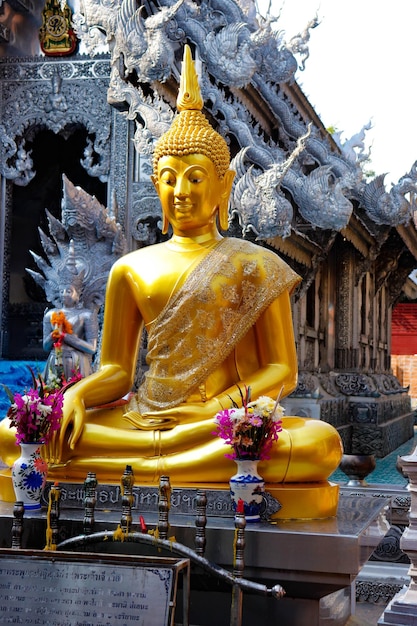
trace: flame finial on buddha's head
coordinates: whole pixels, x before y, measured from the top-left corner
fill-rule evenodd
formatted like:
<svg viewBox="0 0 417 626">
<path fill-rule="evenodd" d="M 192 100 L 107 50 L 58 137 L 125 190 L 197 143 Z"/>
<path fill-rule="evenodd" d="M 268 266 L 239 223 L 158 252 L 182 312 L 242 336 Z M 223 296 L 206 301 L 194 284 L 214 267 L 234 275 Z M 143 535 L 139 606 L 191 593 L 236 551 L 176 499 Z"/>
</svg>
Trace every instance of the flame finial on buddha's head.
<svg viewBox="0 0 417 626">
<path fill-rule="evenodd" d="M 153 159 L 153 166 L 155 174 L 157 173 L 157 165 L 160 158 L 164 156 L 185 156 L 191 154 L 202 154 L 206 156 L 214 163 L 218 176 L 222 179 L 230 164 L 230 155 L 228 147 L 223 137 L 212 128 L 202 111 L 203 104 L 196 71 L 192 58 L 190 48 L 187 44 L 184 49 L 184 54 L 180 85 L 177 101 L 177 108 L 179 113 L 175 118 L 169 130 L 161 136 L 156 144 Z"/>
</svg>

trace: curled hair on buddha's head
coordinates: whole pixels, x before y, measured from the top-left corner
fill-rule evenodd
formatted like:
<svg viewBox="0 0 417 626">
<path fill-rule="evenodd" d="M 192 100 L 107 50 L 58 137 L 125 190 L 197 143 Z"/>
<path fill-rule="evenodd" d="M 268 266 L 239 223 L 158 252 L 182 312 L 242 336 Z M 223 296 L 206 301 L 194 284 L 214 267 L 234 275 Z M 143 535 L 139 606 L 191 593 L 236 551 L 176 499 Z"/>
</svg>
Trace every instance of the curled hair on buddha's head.
<svg viewBox="0 0 417 626">
<path fill-rule="evenodd" d="M 202 111 L 203 104 L 196 71 L 192 58 L 190 48 L 187 44 L 184 49 L 184 54 L 180 85 L 177 101 L 177 109 L 179 113 L 174 120 L 169 130 L 160 137 L 156 144 L 153 159 L 153 168 L 156 175 L 159 158 L 165 156 L 186 156 L 192 154 L 202 154 L 212 161 L 221 180 L 230 166 L 230 153 L 224 138 L 212 128 Z"/>
</svg>

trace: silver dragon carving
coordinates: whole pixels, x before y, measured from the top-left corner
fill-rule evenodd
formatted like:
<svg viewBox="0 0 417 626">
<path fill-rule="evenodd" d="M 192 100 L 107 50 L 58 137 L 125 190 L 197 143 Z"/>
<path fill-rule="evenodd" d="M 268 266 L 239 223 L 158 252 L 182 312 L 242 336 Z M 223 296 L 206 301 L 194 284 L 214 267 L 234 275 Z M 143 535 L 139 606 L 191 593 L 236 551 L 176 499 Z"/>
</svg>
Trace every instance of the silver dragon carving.
<svg viewBox="0 0 417 626">
<path fill-rule="evenodd" d="M 392 185 L 391 190 L 387 191 L 384 184 L 385 174 L 378 175 L 375 179 L 362 185 L 358 190 L 358 197 L 370 217 L 378 224 L 382 224 L 394 226 L 401 224 L 407 225 L 413 217 L 417 208 L 415 197 L 417 190 L 417 160 L 408 173 L 401 177 L 397 183 Z"/>
<path fill-rule="evenodd" d="M 304 69 L 309 52 L 310 31 L 320 25 L 317 16 L 308 22 L 304 30 L 286 42 L 284 32 L 273 25 L 280 19 L 269 14 L 260 16 L 252 0 L 214 0 L 198 3 L 191 0 L 150 0 L 138 8 L 135 0 L 83 0 L 74 19 L 76 31 L 86 50 L 93 56 L 107 45 L 111 56 L 111 75 L 108 90 L 109 102 L 127 110 L 127 116 L 136 123 L 135 146 L 139 154 L 150 155 L 156 140 L 170 124 L 174 105 L 172 83 L 179 78 L 181 46 L 187 41 L 193 44 L 200 74 L 202 91 L 207 110 L 218 123 L 218 129 L 232 145 L 237 174 L 231 206 L 231 216 L 236 216 L 245 236 L 251 229 L 259 239 L 288 236 L 297 226 L 294 219 L 294 204 L 303 218 L 314 227 L 339 231 L 347 225 L 353 209 L 353 201 L 360 201 L 370 218 L 380 224 L 399 225 L 411 219 L 412 203 L 406 196 L 416 192 L 416 182 L 413 170 L 388 192 L 384 187 L 382 177 L 369 182 L 364 180 L 361 164 L 370 156 L 364 150 L 364 139 L 370 123 L 349 140 L 342 142 L 338 135 L 339 150 L 323 138 L 318 128 L 313 127 L 301 153 L 282 176 L 279 172 L 301 138 L 306 134 L 307 124 L 300 116 L 299 112 L 280 86 L 292 83 L 298 66 L 296 56 L 300 56 L 300 70 Z M 266 135 L 248 101 L 246 90 L 253 89 L 275 119 L 280 140 Z M 255 196 L 262 197 L 262 210 L 252 202 Z M 171 81 L 171 89 L 163 88 Z"/>
<path fill-rule="evenodd" d="M 350 161 L 354 163 L 357 161 L 361 163 L 367 161 L 370 157 L 370 148 L 366 153 L 365 142 L 366 131 L 372 129 L 372 122 L 370 121 L 364 125 L 360 131 L 348 139 L 342 139 L 343 131 L 335 131 L 332 135 L 333 138 L 346 158 Z"/>
<path fill-rule="evenodd" d="M 287 48 L 294 54 L 298 54 L 302 57 L 301 62 L 300 69 L 303 71 L 305 68 L 305 64 L 310 55 L 309 50 L 308 43 L 310 39 L 310 30 L 316 28 L 319 24 L 318 16 L 316 14 L 307 24 L 302 32 L 292 37 L 287 44 Z"/>
<path fill-rule="evenodd" d="M 231 163 L 232 169 L 236 170 L 237 180 L 234 186 L 232 200 L 232 214 L 236 212 L 244 235 L 251 229 L 260 238 L 265 238 L 277 236 L 286 237 L 290 235 L 290 225 L 292 221 L 293 209 L 291 204 L 279 187 L 294 161 L 304 149 L 304 144 L 311 131 L 311 125 L 304 136 L 300 137 L 295 148 L 287 159 L 281 163 L 272 163 L 265 171 L 259 170 L 252 164 L 249 169 L 245 169 L 245 160 L 250 148 L 242 148 Z"/>
</svg>

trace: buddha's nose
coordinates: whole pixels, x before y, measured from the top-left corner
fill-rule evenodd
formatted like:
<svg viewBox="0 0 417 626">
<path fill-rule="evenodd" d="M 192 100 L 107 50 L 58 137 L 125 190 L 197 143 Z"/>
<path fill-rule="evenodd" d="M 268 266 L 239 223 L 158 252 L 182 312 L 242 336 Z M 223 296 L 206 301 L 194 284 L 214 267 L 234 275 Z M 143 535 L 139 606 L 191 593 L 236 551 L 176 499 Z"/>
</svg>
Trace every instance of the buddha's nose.
<svg viewBox="0 0 417 626">
<path fill-rule="evenodd" d="M 189 185 L 188 181 L 184 178 L 180 177 L 178 177 L 176 183 L 174 191 L 175 196 L 179 197 L 183 197 L 189 195 Z"/>
</svg>

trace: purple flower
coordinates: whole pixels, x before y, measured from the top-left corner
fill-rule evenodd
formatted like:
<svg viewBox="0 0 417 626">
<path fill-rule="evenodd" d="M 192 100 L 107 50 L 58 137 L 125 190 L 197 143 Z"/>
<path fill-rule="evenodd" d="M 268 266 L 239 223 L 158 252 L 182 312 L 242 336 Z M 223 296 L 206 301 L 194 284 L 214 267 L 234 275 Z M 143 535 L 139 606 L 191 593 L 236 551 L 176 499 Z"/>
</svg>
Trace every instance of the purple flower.
<svg viewBox="0 0 417 626">
<path fill-rule="evenodd" d="M 283 409 L 277 402 L 266 396 L 261 396 L 258 400 L 250 401 L 250 388 L 246 388 L 246 394 L 241 393 L 242 403 L 242 408 L 223 409 L 215 415 L 215 421 L 218 429 L 213 433 L 223 439 L 226 445 L 232 447 L 232 452 L 224 456 L 228 458 L 237 459 L 269 459 L 273 443 L 279 439 L 278 433 L 282 430 L 282 421 L 278 418 L 283 414 Z"/>
</svg>

